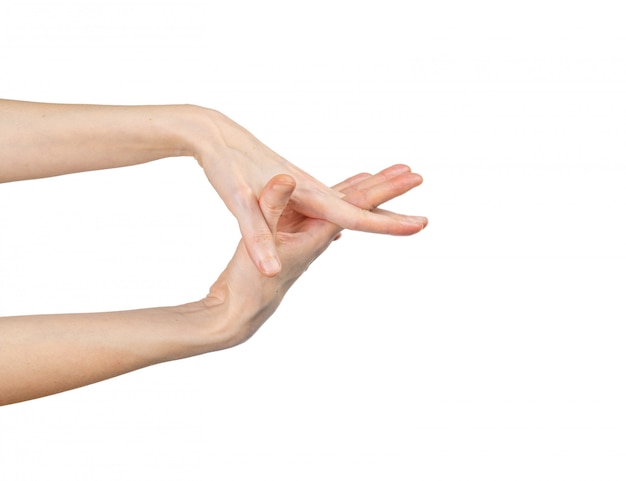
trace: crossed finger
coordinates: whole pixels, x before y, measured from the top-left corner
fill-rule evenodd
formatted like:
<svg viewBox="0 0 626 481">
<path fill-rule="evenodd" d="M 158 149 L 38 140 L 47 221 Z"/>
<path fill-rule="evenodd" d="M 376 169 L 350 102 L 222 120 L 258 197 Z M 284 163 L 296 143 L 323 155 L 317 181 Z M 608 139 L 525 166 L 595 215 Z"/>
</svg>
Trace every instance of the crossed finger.
<svg viewBox="0 0 626 481">
<path fill-rule="evenodd" d="M 422 177 L 417 174 L 411 172 L 409 167 L 404 165 L 394 165 L 374 175 L 362 174 L 349 178 L 333 187 L 334 190 L 342 192 L 345 196 L 344 200 L 359 208 L 398 222 L 412 224 L 414 227 L 412 231 L 402 233 L 409 234 L 417 232 L 427 226 L 427 221 L 425 217 L 408 216 L 376 208 L 381 204 L 389 200 L 405 193 L 422 183 Z"/>
</svg>

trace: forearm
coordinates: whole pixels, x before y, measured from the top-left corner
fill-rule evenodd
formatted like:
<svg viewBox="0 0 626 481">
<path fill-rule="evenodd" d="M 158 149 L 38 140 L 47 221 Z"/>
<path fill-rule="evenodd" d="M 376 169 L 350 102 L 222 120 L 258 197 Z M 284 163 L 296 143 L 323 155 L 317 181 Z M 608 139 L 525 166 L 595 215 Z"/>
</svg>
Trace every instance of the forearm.
<svg viewBox="0 0 626 481">
<path fill-rule="evenodd" d="M 192 106 L 110 106 L 53 104 L 0 100 L 0 182 L 46 177 L 76 172 L 134 165 L 162 158 L 194 154 L 190 149 L 191 139 L 197 132 L 197 119 L 212 111 Z"/>
<path fill-rule="evenodd" d="M 28 400 L 76 388 L 159 363 L 192 356 L 229 347 L 235 344 L 230 326 L 234 325 L 220 302 L 213 300 L 173 307 L 145 309 L 117 312 L 81 314 L 42 315 L 0 318 L 0 405 Z"/>
</svg>

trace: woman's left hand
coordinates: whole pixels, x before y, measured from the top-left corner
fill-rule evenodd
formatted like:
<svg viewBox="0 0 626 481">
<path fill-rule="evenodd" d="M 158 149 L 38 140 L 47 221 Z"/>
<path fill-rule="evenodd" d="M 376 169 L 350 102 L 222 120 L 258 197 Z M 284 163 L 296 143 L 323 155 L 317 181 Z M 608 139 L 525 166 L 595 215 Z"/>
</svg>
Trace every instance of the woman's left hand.
<svg viewBox="0 0 626 481">
<path fill-rule="evenodd" d="M 261 274 L 254 265 L 243 242 L 239 244 L 233 258 L 226 269 L 212 287 L 208 296 L 200 303 L 211 309 L 219 308 L 224 314 L 214 317 L 222 322 L 220 330 L 226 340 L 222 348 L 241 343 L 250 337 L 276 309 L 289 288 L 309 266 L 339 235 L 342 228 L 328 221 L 307 216 L 295 209 L 291 199 L 298 186 L 290 176 L 280 175 L 271 179 L 262 191 L 257 204 L 271 232 L 271 239 L 283 261 L 281 273 L 270 278 Z M 401 221 L 404 216 L 376 209 L 378 205 L 405 193 L 420 184 L 421 178 L 410 172 L 405 166 L 397 165 L 384 170 L 376 175 L 361 174 L 348 179 L 334 187 L 337 192 L 341 192 L 345 199 L 357 208 L 372 211 L 381 216 Z M 210 339 L 214 341 L 216 328 L 213 324 L 207 332 L 211 333 Z M 425 226 L 425 222 L 414 229 L 412 233 L 416 233 Z"/>
</svg>

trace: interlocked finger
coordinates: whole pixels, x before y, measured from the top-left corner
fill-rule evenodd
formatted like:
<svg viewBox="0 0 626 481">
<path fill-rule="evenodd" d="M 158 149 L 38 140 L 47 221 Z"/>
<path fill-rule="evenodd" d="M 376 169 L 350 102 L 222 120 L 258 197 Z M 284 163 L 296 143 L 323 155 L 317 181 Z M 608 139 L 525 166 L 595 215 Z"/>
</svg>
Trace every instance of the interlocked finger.
<svg viewBox="0 0 626 481">
<path fill-rule="evenodd" d="M 281 174 L 272 178 L 264 188 L 259 198 L 259 205 L 268 226 L 274 236 L 276 235 L 278 222 L 290 199 L 296 185 L 294 179 L 287 175 Z"/>
<path fill-rule="evenodd" d="M 407 172 L 391 177 L 382 178 L 378 183 L 370 182 L 375 176 L 350 189 L 350 192 L 343 199 L 362 209 L 371 210 L 389 200 L 405 193 L 422 183 L 422 178 L 417 174 Z M 370 184 L 364 186 L 362 184 Z"/>
<path fill-rule="evenodd" d="M 407 165 L 399 164 L 387 168 L 373 175 L 368 175 L 360 174 L 340 183 L 332 188 L 341 192 L 345 195 L 349 194 L 357 190 L 362 190 L 371 188 L 371 187 L 396 177 L 410 173 L 410 169 Z"/>
</svg>

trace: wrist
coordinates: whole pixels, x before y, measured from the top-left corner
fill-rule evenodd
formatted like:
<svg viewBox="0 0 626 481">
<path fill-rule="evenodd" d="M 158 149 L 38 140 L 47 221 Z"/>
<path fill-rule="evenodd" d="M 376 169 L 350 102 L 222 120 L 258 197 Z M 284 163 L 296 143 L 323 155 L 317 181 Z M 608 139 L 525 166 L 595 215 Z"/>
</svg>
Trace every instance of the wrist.
<svg viewBox="0 0 626 481">
<path fill-rule="evenodd" d="M 237 344 L 235 327 L 238 314 L 229 309 L 225 301 L 217 298 L 208 297 L 200 301 L 192 302 L 170 308 L 175 314 L 175 318 L 179 320 L 180 331 L 182 335 L 181 340 L 185 354 L 180 357 L 189 357 L 229 348 Z"/>
<path fill-rule="evenodd" d="M 169 125 L 177 139 L 179 155 L 183 156 L 192 156 L 201 163 L 201 159 L 207 157 L 208 152 L 218 149 L 222 140 L 220 124 L 227 118 L 224 115 L 215 110 L 191 104 L 173 106 L 177 111 L 169 117 L 170 121 Z"/>
<path fill-rule="evenodd" d="M 275 293 L 271 296 L 257 291 L 258 296 L 248 290 L 247 296 L 241 296 L 231 291 L 227 292 L 214 285 L 209 295 L 202 300 L 175 307 L 178 313 L 185 320 L 187 345 L 189 356 L 230 348 L 243 343 L 251 337 L 275 311 L 280 303 L 282 296 Z"/>
</svg>

